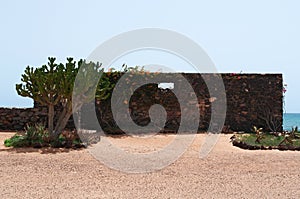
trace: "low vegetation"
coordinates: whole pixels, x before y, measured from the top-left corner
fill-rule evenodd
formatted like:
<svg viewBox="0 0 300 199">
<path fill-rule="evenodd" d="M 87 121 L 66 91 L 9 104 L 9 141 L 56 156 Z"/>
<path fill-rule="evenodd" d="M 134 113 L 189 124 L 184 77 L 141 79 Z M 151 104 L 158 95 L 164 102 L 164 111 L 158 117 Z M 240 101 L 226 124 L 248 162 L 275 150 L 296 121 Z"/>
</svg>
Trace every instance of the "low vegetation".
<svg viewBox="0 0 300 199">
<path fill-rule="evenodd" d="M 237 146 L 241 148 L 248 149 L 272 149 L 293 150 L 300 150 L 300 132 L 299 132 L 297 127 L 292 129 L 293 130 L 289 132 L 277 133 L 269 133 L 263 132 L 261 128 L 254 127 L 253 129 L 253 133 L 243 134 L 237 134 L 232 137 L 232 141 L 234 146 Z"/>
<path fill-rule="evenodd" d="M 46 130 L 44 126 L 39 124 L 35 125 L 29 125 L 26 127 L 24 132 L 20 132 L 15 134 L 15 135 L 8 139 L 4 140 L 4 145 L 7 147 L 32 147 L 36 148 L 47 147 L 53 147 L 78 148 L 84 147 L 84 146 L 81 142 L 75 131 L 64 131 L 56 140 L 50 139 L 50 136 L 48 130 Z"/>
</svg>

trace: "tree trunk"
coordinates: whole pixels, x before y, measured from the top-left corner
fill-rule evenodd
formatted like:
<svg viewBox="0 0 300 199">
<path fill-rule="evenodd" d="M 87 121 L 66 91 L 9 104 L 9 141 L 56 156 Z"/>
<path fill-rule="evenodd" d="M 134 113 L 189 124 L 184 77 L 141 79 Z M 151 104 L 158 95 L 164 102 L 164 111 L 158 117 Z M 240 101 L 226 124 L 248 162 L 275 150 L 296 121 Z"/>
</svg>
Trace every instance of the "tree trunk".
<svg viewBox="0 0 300 199">
<path fill-rule="evenodd" d="M 57 123 L 56 127 L 54 132 L 56 137 L 58 137 L 62 132 L 65 128 L 68 122 L 70 117 L 71 117 L 72 113 L 72 111 L 68 111 L 59 123 Z"/>
<path fill-rule="evenodd" d="M 63 109 L 63 110 L 60 115 L 59 120 L 57 122 L 54 132 L 56 138 L 60 137 L 59 136 L 65 128 L 72 114 L 72 108 L 71 106 L 73 105 L 69 105 L 67 104 Z"/>
<path fill-rule="evenodd" d="M 54 126 L 53 122 L 54 118 L 54 105 L 52 104 L 50 104 L 48 108 L 48 130 L 51 137 L 53 134 L 53 130 Z"/>
<path fill-rule="evenodd" d="M 65 107 L 63 107 L 63 109 L 59 115 L 59 119 L 57 121 L 54 131 L 56 131 L 58 126 L 59 126 L 61 122 L 65 116 L 67 111 L 67 108 Z"/>
<path fill-rule="evenodd" d="M 69 120 L 73 113 L 72 110 L 72 103 L 68 103 L 63 109 L 63 111 L 62 111 L 55 127 L 54 132 L 55 138 L 58 138 L 59 136 L 65 128 Z M 79 109 L 82 105 L 81 103 L 76 109 L 75 111 Z"/>
</svg>

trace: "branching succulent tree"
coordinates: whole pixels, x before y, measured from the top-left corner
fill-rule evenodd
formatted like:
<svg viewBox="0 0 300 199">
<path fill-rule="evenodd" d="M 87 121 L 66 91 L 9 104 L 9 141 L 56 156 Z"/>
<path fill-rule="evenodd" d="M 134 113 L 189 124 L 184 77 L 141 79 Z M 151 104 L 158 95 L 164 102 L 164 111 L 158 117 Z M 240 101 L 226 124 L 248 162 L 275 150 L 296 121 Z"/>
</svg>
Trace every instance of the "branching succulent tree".
<svg viewBox="0 0 300 199">
<path fill-rule="evenodd" d="M 35 101 L 40 103 L 40 104 L 48 107 L 48 129 L 50 133 L 53 132 L 54 107 L 59 103 L 61 99 L 60 92 L 60 83 L 63 75 L 59 72 L 62 66 L 55 63 L 55 58 L 49 58 L 48 65 L 43 65 L 42 67 L 34 69 L 35 68 L 27 66 L 23 75 L 22 76 L 21 80 L 24 84 L 17 84 L 16 89 L 18 94 L 24 97 L 30 97 Z"/>
<path fill-rule="evenodd" d="M 96 81 L 86 81 L 86 78 L 94 79 L 97 78 L 103 73 L 103 69 L 101 68 L 101 64 L 91 62 L 87 63 L 81 59 L 77 64 L 72 58 L 67 58 L 67 62 L 65 65 L 61 63 L 56 65 L 55 58 L 48 58 L 49 60 L 48 64 L 35 69 L 29 66 L 26 69 L 21 79 L 22 83 L 15 86 L 18 94 L 24 97 L 29 97 L 43 105 L 48 107 L 48 130 L 53 140 L 61 134 L 73 112 L 80 108 L 83 104 L 93 100 L 95 91 L 97 93 L 96 97 L 104 98 L 112 87 L 106 78 L 102 78 L 100 80 L 102 87 L 88 83 Z M 75 107 L 72 107 L 72 102 L 74 83 L 76 78 L 80 79 L 76 82 L 84 82 L 75 86 L 76 95 L 79 99 Z M 55 106 L 60 105 L 62 106 L 62 110 L 59 114 L 58 120 L 54 128 L 54 122 Z M 81 77 L 85 81 L 81 81 L 80 81 Z M 79 77 L 76 77 L 78 73 Z M 83 70 L 79 73 L 77 72 Z M 92 88 L 97 88 L 96 90 Z"/>
</svg>

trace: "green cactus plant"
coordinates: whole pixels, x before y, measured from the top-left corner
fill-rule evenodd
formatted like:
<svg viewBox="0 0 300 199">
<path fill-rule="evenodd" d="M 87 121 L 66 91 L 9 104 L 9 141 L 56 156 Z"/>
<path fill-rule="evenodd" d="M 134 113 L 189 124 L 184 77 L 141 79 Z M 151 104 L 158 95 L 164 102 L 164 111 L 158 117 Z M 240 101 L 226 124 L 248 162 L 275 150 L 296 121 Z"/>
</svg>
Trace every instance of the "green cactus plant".
<svg viewBox="0 0 300 199">
<path fill-rule="evenodd" d="M 65 127 L 73 111 L 72 103 L 73 91 L 76 92 L 76 96 L 82 99 L 75 109 L 79 109 L 84 103 L 93 100 L 95 90 L 90 89 L 96 86 L 98 95 L 95 96 L 101 98 L 105 97 L 103 93 L 107 92 L 111 87 L 108 80 L 104 78 L 100 80 L 104 86 L 101 91 L 97 85 L 84 84 L 76 85 L 77 86 L 75 91 L 73 90 L 76 77 L 79 78 L 79 82 L 94 82 L 92 81 L 80 81 L 80 78 L 84 79 L 91 78 L 99 78 L 103 72 L 101 65 L 102 64 L 90 62 L 88 63 L 82 59 L 76 63 L 72 58 L 67 58 L 67 64 L 56 64 L 56 58 L 50 57 L 47 59 L 49 60 L 48 64 L 37 68 L 35 68 L 28 66 L 21 78 L 22 84 L 16 84 L 16 88 L 17 92 L 20 96 L 32 98 L 35 101 L 40 103 L 40 104 L 48 107 L 48 129 L 50 136 L 54 139 L 58 137 Z M 62 105 L 63 109 L 59 114 L 59 118 L 55 126 L 53 121 L 55 112 L 54 107 L 59 104 Z M 89 73 L 78 73 L 79 70 L 85 70 Z"/>
</svg>

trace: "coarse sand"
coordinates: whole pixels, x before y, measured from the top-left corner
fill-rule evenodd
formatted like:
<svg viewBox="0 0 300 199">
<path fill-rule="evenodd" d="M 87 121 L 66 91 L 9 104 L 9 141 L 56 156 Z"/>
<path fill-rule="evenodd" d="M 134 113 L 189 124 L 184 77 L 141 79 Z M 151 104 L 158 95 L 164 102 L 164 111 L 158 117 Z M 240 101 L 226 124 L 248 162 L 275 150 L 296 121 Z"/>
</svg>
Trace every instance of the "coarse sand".
<svg viewBox="0 0 300 199">
<path fill-rule="evenodd" d="M 198 134 L 192 145 L 188 149 L 179 159 L 164 169 L 150 173 L 136 174 L 123 173 L 109 168 L 94 158 L 87 149 L 76 150 L 60 149 L 6 148 L 3 144 L 3 140 L 13 135 L 12 133 L 0 133 L 0 198 L 132 198 L 253 198 L 300 198 L 300 152 L 292 151 L 262 151 L 258 150 L 254 151 L 244 150 L 232 146 L 230 139 L 231 135 L 221 135 L 216 145 L 209 155 L 203 159 L 199 159 L 199 149 L 206 135 Z M 128 137 L 120 137 L 110 138 L 114 144 L 128 151 L 137 152 L 149 152 L 158 150 L 173 139 L 175 135 L 156 135 L 147 139 Z"/>
</svg>

